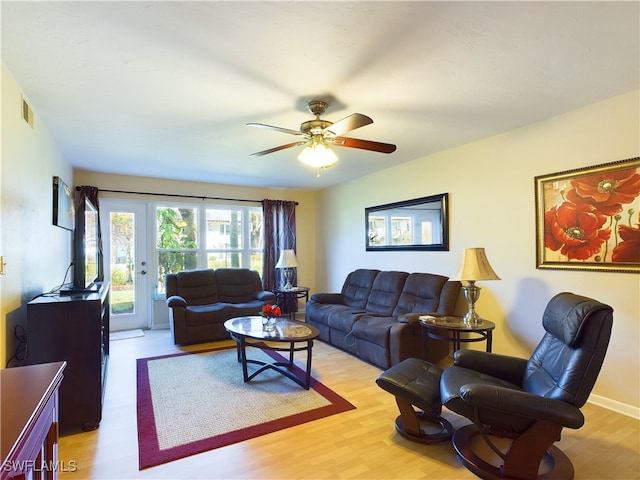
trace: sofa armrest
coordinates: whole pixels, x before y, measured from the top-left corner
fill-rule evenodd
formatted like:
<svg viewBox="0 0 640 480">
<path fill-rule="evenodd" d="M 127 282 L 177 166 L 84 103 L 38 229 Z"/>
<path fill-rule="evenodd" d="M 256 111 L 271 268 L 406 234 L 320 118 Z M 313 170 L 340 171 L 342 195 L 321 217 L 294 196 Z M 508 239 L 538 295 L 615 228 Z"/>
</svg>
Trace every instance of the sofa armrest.
<svg viewBox="0 0 640 480">
<path fill-rule="evenodd" d="M 454 365 L 458 367 L 462 367 L 492 376 L 509 382 L 521 387 L 528 360 L 516 357 L 474 350 L 457 350 L 454 355 Z"/>
<path fill-rule="evenodd" d="M 456 281 L 448 280 L 444 285 L 440 297 L 437 311 L 435 313 L 442 315 L 453 315 L 454 311 L 461 288 L 462 285 L 460 281 Z"/>
<path fill-rule="evenodd" d="M 270 302 L 274 302 L 276 301 L 276 297 L 274 293 L 269 291 L 258 291 L 256 295 L 257 299 L 266 303 Z"/>
<path fill-rule="evenodd" d="M 426 315 L 423 313 L 408 313 L 397 317 L 398 322 L 410 324 L 410 325 L 419 323 L 419 317 L 422 315 Z"/>
<path fill-rule="evenodd" d="M 315 293 L 311 295 L 311 300 L 319 303 L 332 304 L 343 304 L 343 298 L 342 294 L 338 293 Z"/>
<path fill-rule="evenodd" d="M 166 303 L 168 307 L 172 308 L 177 307 L 183 307 L 183 308 L 187 306 L 187 302 L 184 298 L 180 296 L 174 295 L 166 299 Z"/>
</svg>

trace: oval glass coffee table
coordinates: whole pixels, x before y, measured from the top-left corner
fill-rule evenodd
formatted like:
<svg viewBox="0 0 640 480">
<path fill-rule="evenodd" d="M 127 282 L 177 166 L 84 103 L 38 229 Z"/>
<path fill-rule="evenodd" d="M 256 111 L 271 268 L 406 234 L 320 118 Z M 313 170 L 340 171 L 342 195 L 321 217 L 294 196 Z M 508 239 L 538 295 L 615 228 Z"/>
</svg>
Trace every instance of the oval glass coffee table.
<svg viewBox="0 0 640 480">
<path fill-rule="evenodd" d="M 267 331 L 263 326 L 263 319 L 259 316 L 246 316 L 229 319 L 224 324 L 225 328 L 236 342 L 237 346 L 238 360 L 242 365 L 244 381 L 248 382 L 260 373 L 268 369 L 272 369 L 289 378 L 306 389 L 310 389 L 312 350 L 313 342 L 319 335 L 318 329 L 311 325 L 301 322 L 284 318 L 277 318 L 273 330 Z M 253 347 L 265 350 L 289 352 L 289 362 L 267 362 L 247 358 L 246 350 L 247 346 Z M 306 372 L 304 381 L 293 373 L 294 361 L 294 354 L 298 351 L 307 351 Z M 259 369 L 249 375 L 248 370 L 248 363 L 259 365 Z"/>
</svg>

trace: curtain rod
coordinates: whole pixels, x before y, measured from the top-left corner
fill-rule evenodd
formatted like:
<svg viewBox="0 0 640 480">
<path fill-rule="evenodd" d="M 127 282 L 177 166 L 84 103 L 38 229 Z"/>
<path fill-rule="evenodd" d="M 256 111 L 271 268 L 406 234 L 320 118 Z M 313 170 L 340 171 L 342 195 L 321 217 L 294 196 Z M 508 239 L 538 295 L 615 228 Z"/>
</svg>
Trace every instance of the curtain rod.
<svg viewBox="0 0 640 480">
<path fill-rule="evenodd" d="M 166 197 L 191 198 L 195 199 L 208 200 L 218 200 L 255 203 L 262 203 L 262 200 L 239 199 L 235 198 L 216 197 L 180 194 L 174 194 L 151 192 L 123 191 L 125 190 L 98 189 L 100 191 L 112 193 L 119 193 L 139 195 L 161 196 Z M 80 190 L 80 187 L 76 187 L 76 190 Z M 295 201 L 295 205 L 298 205 L 299 203 Z"/>
</svg>

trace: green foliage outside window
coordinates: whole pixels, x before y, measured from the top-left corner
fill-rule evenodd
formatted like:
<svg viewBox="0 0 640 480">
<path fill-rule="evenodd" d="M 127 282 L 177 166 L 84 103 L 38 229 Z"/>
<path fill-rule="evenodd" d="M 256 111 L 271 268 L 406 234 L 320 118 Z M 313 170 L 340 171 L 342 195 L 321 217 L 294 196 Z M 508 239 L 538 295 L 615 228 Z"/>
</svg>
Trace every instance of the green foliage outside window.
<svg viewBox="0 0 640 480">
<path fill-rule="evenodd" d="M 157 207 L 156 212 L 157 230 L 158 268 L 158 282 L 159 290 L 164 290 L 164 281 L 167 273 L 174 273 L 185 270 L 197 269 L 197 234 L 198 230 L 197 221 L 197 209 L 191 208 Z"/>
<path fill-rule="evenodd" d="M 204 217 L 207 223 L 199 229 L 198 220 L 202 207 L 187 208 L 160 206 L 156 207 L 156 223 L 157 231 L 156 246 L 158 258 L 158 280 L 157 289 L 158 293 L 164 293 L 166 274 L 201 268 L 250 268 L 262 273 L 262 212 L 260 208 L 244 207 L 205 207 Z M 198 265 L 199 258 L 205 261 L 205 265 Z M 198 256 L 201 250 L 206 253 L 204 257 Z M 203 245 L 199 245 L 199 233 L 201 241 Z"/>
</svg>

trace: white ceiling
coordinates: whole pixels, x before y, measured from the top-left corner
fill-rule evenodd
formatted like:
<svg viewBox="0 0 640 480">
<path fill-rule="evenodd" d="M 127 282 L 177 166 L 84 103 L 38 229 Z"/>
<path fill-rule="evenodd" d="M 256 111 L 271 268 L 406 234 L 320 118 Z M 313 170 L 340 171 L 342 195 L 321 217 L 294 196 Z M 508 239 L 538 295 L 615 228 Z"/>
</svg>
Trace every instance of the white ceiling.
<svg viewBox="0 0 640 480">
<path fill-rule="evenodd" d="M 419 2 L 337 1 L 257 2 L 235 1 L 173 2 L 108 1 L 16 2 L 1 0 L 2 60 L 73 166 L 95 171 L 254 186 L 319 189 L 455 146 L 516 128 L 610 97 L 639 89 L 640 2 Z M 335 146 L 340 162 L 316 178 L 316 172 L 296 160 L 300 146 L 261 157 L 249 157 L 252 153 L 294 141 L 298 138 L 284 133 L 247 127 L 246 122 L 257 122 L 293 129 L 312 117 L 305 104 L 316 97 L 332 100 L 324 119 L 336 121 L 356 111 L 372 117 L 375 123 L 344 136 L 397 144 L 396 152 L 388 155 Z"/>
</svg>

